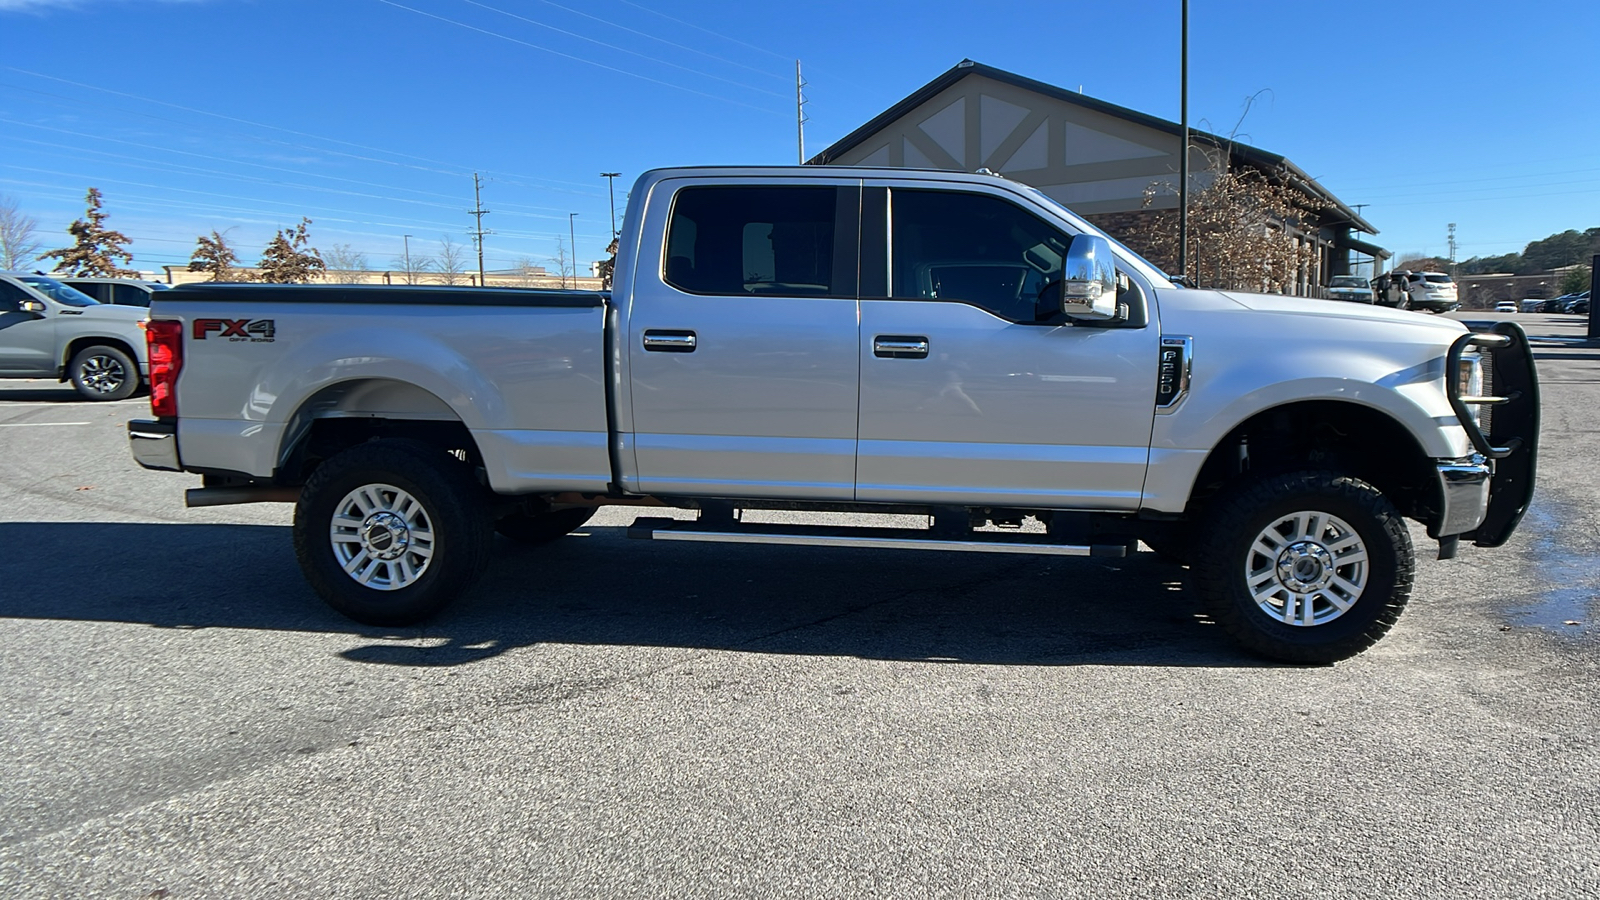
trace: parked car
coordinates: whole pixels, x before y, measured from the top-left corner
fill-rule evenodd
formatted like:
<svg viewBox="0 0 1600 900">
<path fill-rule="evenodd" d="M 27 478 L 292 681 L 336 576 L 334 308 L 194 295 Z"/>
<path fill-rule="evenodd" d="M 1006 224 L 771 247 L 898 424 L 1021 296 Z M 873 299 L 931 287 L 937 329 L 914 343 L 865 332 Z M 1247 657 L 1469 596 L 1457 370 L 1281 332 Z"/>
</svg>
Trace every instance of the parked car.
<svg viewBox="0 0 1600 900">
<path fill-rule="evenodd" d="M 95 277 L 75 277 L 51 276 L 60 282 L 81 291 L 103 304 L 126 306 L 149 307 L 153 293 L 170 289 L 170 285 L 142 280 Z"/>
<path fill-rule="evenodd" d="M 1537 441 L 1537 376 L 1526 334 L 1512 321 L 1482 327 L 1343 302 L 1185 288 L 1043 193 L 990 174 L 812 166 L 653 170 L 631 192 L 612 291 L 600 292 L 485 288 L 192 284 L 159 295 L 150 321 L 152 418 L 129 423 L 130 450 L 143 467 L 200 474 L 189 505 L 295 501 L 294 547 L 309 583 L 337 611 L 384 628 L 424 621 L 469 587 L 490 563 L 491 534 L 543 544 L 581 527 L 600 505 L 641 507 L 630 539 L 1122 557 L 1143 543 L 1187 564 L 1218 628 L 1260 654 L 1301 663 L 1334 661 L 1362 651 L 1388 631 L 1408 599 L 1414 556 L 1405 517 L 1421 522 L 1447 559 L 1466 541 L 1493 548 L 1509 539 L 1531 498 Z M 860 520 L 813 526 L 766 525 L 741 513 L 761 509 L 920 514 L 928 527 L 881 528 Z M 650 517 L 652 504 L 699 511 L 699 520 Z"/>
<path fill-rule="evenodd" d="M 93 298 L 48 276 L 16 272 L 0 272 L 0 377 L 53 377 L 64 382 L 70 380 L 81 396 L 91 400 L 122 400 L 135 392 L 148 372 L 145 327 L 149 317 L 147 309 L 101 304 Z"/>
<path fill-rule="evenodd" d="M 1458 308 L 1457 287 L 1449 274 L 1437 272 L 1411 272 L 1406 275 L 1407 283 L 1406 291 L 1408 298 L 1406 308 L 1437 313 L 1448 312 Z"/>
<path fill-rule="evenodd" d="M 1544 306 L 1547 301 L 1540 298 L 1525 298 L 1518 305 L 1518 311 L 1522 313 L 1538 313 L 1544 311 Z"/>
<path fill-rule="evenodd" d="M 1497 302 L 1495 311 L 1502 313 L 1517 313 L 1519 310 L 1518 305 L 1515 301 L 1506 300 Z"/>
<path fill-rule="evenodd" d="M 1332 277 L 1326 291 L 1328 299 L 1370 304 L 1374 302 L 1374 293 L 1366 279 L 1360 276 L 1346 275 L 1338 275 Z"/>
<path fill-rule="evenodd" d="M 1569 304 L 1565 310 L 1565 312 L 1573 314 L 1589 314 L 1590 308 L 1590 291 L 1585 291 Z"/>
</svg>

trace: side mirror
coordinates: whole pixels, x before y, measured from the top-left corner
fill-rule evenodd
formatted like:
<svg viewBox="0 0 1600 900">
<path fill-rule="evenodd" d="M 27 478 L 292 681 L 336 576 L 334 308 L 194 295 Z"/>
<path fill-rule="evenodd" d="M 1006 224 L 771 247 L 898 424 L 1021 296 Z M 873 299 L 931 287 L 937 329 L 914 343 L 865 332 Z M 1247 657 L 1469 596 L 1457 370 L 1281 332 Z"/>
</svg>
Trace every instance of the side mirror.
<svg viewBox="0 0 1600 900">
<path fill-rule="evenodd" d="M 1117 282 L 1114 259 L 1109 241 L 1098 235 L 1081 234 L 1073 238 L 1063 262 L 1063 286 L 1061 305 L 1063 314 L 1081 319 L 1106 320 L 1115 319 L 1118 313 Z"/>
<path fill-rule="evenodd" d="M 39 316 L 45 315 L 47 308 L 41 300 L 27 298 L 20 301 L 18 305 L 19 310 L 23 312 Z"/>
</svg>

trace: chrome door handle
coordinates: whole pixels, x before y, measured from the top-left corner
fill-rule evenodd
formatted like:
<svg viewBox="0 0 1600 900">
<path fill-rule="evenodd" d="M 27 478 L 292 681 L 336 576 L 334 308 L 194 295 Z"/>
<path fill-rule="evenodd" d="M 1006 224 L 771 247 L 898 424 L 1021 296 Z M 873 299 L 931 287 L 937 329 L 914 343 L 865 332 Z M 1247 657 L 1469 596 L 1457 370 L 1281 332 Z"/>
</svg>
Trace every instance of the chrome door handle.
<svg viewBox="0 0 1600 900">
<path fill-rule="evenodd" d="M 929 353 L 929 341 L 925 336 L 881 335 L 874 337 L 873 344 L 874 355 L 883 358 L 900 358 L 919 359 L 926 358 Z"/>
<path fill-rule="evenodd" d="M 687 353 L 695 351 L 697 344 L 697 335 L 692 331 L 646 330 L 643 334 L 643 346 L 646 351 Z"/>
</svg>

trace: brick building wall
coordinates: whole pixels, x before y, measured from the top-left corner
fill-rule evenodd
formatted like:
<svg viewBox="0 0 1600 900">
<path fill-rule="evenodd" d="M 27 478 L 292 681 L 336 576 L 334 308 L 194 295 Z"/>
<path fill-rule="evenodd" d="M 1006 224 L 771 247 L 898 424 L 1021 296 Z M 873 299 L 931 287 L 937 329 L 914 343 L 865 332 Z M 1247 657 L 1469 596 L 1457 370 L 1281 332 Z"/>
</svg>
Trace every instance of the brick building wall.
<svg viewBox="0 0 1600 900">
<path fill-rule="evenodd" d="M 1177 261 L 1164 254 L 1155 252 L 1147 241 L 1140 238 L 1140 233 L 1148 233 L 1155 219 L 1163 211 L 1153 210 L 1135 210 L 1131 211 L 1098 213 L 1082 216 L 1089 222 L 1123 243 L 1163 271 L 1177 271 Z"/>
</svg>

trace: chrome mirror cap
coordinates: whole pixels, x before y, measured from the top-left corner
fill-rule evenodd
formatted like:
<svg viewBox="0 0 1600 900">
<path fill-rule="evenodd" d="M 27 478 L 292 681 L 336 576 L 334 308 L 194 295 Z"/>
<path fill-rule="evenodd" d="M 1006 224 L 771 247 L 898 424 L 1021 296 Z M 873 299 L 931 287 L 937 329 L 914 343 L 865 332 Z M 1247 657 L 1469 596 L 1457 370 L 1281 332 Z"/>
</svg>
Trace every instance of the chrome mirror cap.
<svg viewBox="0 0 1600 900">
<path fill-rule="evenodd" d="M 1081 234 L 1074 238 L 1066 253 L 1063 268 L 1062 313 L 1076 318 L 1100 320 L 1115 319 L 1118 313 L 1117 282 L 1114 259 L 1109 242 L 1099 235 Z"/>
</svg>

